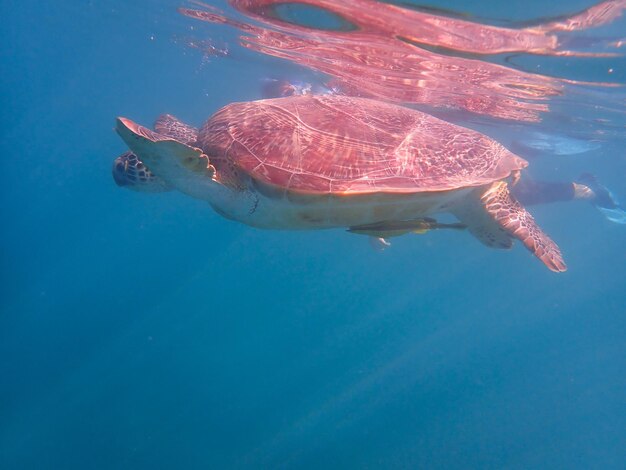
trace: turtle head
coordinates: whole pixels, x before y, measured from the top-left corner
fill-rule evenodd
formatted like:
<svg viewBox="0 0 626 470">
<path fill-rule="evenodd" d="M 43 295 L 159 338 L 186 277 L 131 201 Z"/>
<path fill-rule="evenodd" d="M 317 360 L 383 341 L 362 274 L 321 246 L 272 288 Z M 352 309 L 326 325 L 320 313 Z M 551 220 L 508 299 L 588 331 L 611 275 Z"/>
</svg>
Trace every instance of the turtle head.
<svg viewBox="0 0 626 470">
<path fill-rule="evenodd" d="M 132 151 L 127 151 L 115 159 L 113 164 L 112 171 L 113 179 L 118 186 L 141 192 L 164 192 L 172 189 L 165 181 L 153 174 L 141 160 Z"/>
</svg>

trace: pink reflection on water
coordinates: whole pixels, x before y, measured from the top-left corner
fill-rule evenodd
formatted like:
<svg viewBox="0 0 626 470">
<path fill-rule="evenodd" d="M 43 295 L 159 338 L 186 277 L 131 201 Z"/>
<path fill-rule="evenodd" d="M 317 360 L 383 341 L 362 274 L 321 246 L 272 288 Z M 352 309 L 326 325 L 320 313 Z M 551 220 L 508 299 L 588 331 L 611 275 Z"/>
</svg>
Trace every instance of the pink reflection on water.
<svg viewBox="0 0 626 470">
<path fill-rule="evenodd" d="M 587 29 L 604 25 L 609 23 L 620 17 L 626 9 L 626 0 L 609 0 L 597 4 L 587 9 L 580 13 L 559 21 L 546 23 L 535 28 L 541 31 L 573 31 Z"/>
<path fill-rule="evenodd" d="M 479 54 L 495 54 L 509 52 L 523 52 L 555 55 L 562 54 L 573 55 L 574 51 L 560 50 L 561 42 L 557 34 L 548 34 L 557 31 L 568 31 L 581 30 L 606 24 L 620 17 L 626 6 L 626 0 L 611 0 L 603 2 L 569 18 L 532 27 L 515 29 L 488 25 L 409 9 L 372 0 L 352 0 L 348 1 L 324 0 L 299 0 L 295 2 L 284 0 L 230 0 L 231 5 L 245 15 L 261 21 L 276 24 L 267 14 L 272 6 L 288 4 L 296 4 L 307 5 L 333 12 L 357 26 L 361 31 L 394 38 L 399 38 L 435 47 L 441 47 L 461 52 Z"/>
<path fill-rule="evenodd" d="M 297 2 L 274 0 L 231 0 L 231 4 L 239 11 L 262 25 L 232 20 L 213 8 L 200 10 L 181 8 L 181 14 L 207 22 L 228 24 L 243 31 L 242 45 L 252 50 L 291 61 L 333 77 L 331 86 L 343 92 L 401 103 L 411 103 L 460 109 L 493 117 L 523 121 L 539 121 L 540 113 L 548 110 L 548 99 L 563 92 L 564 84 L 574 82 L 519 71 L 515 69 L 468 57 L 468 54 L 483 55 L 507 52 L 522 52 L 551 55 L 607 55 L 603 54 L 584 54 L 563 49 L 557 31 L 571 31 L 604 24 L 620 16 L 626 5 L 626 0 L 616 0 L 604 2 L 570 18 L 529 28 L 513 29 L 493 26 L 411 10 L 370 0 L 354 0 L 342 2 L 327 0 L 301 0 Z M 333 31 L 310 28 L 281 20 L 273 8 L 282 4 L 296 4 L 313 6 L 334 13 L 353 25 L 356 29 L 349 31 Z"/>
</svg>

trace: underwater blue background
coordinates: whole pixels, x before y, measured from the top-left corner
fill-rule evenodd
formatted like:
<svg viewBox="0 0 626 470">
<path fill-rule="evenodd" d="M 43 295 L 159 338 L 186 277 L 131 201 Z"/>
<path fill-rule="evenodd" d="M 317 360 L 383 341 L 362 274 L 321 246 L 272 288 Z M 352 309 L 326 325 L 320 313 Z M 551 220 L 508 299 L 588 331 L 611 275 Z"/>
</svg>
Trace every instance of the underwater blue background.
<svg viewBox="0 0 626 470">
<path fill-rule="evenodd" d="M 200 24 L 176 14 L 177 1 L 27 2 L 1 2 L 1 130 L 0 469 L 170 468 L 510 468 L 616 469 L 626 467 L 626 227 L 609 222 L 587 202 L 535 206 L 532 213 L 562 248 L 570 270 L 559 275 L 550 272 L 518 244 L 509 253 L 486 249 L 466 233 L 438 232 L 399 238 L 382 254 L 371 249 L 366 239 L 339 230 L 303 233 L 260 231 L 222 219 L 205 204 L 178 193 L 142 194 L 118 188 L 111 177 L 111 161 L 126 148 L 112 129 L 118 114 L 148 124 L 165 111 L 197 125 L 219 107 L 232 101 L 258 98 L 261 77 L 306 73 L 280 61 L 237 49 L 237 33 L 222 26 Z M 625 132 L 599 153 L 531 162 L 547 178 L 571 180 L 583 171 L 593 172 L 623 200 L 626 196 Z M 487 18 L 526 20 L 579 11 L 591 2 L 471 2 L 437 1 L 438 6 Z M 235 58 L 209 58 L 183 44 L 193 25 L 195 37 L 212 37 L 229 44 Z M 555 73 L 599 80 L 607 79 L 591 61 L 553 60 Z M 609 60 L 617 83 L 626 83 L 624 57 Z"/>
</svg>

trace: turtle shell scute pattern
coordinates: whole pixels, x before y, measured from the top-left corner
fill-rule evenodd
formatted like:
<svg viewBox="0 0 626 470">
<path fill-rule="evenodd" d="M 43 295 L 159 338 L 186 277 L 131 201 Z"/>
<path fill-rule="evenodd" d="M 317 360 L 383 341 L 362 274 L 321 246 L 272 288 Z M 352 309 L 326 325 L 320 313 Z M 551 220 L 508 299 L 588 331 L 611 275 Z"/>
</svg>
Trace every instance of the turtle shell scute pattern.
<svg viewBox="0 0 626 470">
<path fill-rule="evenodd" d="M 485 184 L 505 178 L 513 171 L 526 167 L 526 162 L 492 139 L 475 131 L 452 124 L 415 110 L 369 99 L 332 95 L 302 96 L 231 104 L 218 111 L 201 129 L 198 142 L 223 179 L 238 180 L 244 174 L 262 182 L 277 186 L 289 191 L 344 194 L 380 192 L 410 193 L 428 191 L 438 191 Z"/>
</svg>

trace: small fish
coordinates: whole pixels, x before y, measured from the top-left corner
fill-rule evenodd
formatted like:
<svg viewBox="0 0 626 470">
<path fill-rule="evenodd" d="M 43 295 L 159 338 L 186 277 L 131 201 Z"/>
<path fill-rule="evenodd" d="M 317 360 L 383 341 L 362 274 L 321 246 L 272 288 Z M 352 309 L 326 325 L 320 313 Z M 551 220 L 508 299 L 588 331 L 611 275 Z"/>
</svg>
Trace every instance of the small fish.
<svg viewBox="0 0 626 470">
<path fill-rule="evenodd" d="M 358 234 L 367 235 L 376 238 L 385 239 L 403 235 L 408 233 L 423 234 L 431 230 L 438 229 L 465 229 L 466 225 L 459 223 L 438 223 L 435 219 L 426 217 L 418 219 L 406 221 L 382 222 L 371 224 L 358 226 L 349 228 L 347 232 Z"/>
</svg>

